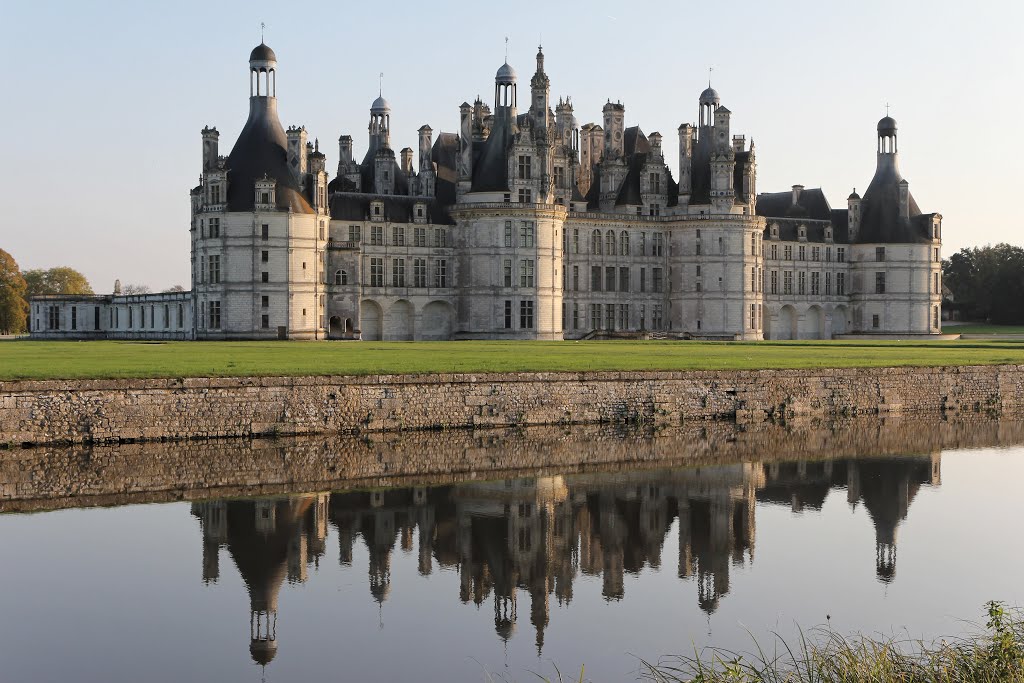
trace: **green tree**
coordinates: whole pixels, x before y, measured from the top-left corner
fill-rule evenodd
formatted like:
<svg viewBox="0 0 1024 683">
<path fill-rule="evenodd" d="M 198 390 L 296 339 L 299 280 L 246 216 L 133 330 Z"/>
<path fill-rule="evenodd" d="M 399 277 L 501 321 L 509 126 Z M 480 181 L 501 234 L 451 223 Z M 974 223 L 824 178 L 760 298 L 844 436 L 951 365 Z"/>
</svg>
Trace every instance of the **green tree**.
<svg viewBox="0 0 1024 683">
<path fill-rule="evenodd" d="M 0 248 L 0 334 L 15 334 L 24 332 L 26 328 L 28 309 L 26 298 L 27 285 L 16 262 L 12 256 Z"/>
<path fill-rule="evenodd" d="M 28 270 L 22 273 L 27 284 L 29 298 L 41 295 L 54 295 L 58 294 L 77 295 L 90 295 L 94 292 L 85 276 L 78 271 L 69 267 L 56 267 L 48 269 L 38 269 Z"/>
<path fill-rule="evenodd" d="M 987 321 L 998 324 L 1024 324 L 1024 248 L 1002 243 L 997 245 L 962 249 L 943 262 L 943 272 L 946 285 L 953 294 L 954 304 L 964 319 Z"/>
</svg>

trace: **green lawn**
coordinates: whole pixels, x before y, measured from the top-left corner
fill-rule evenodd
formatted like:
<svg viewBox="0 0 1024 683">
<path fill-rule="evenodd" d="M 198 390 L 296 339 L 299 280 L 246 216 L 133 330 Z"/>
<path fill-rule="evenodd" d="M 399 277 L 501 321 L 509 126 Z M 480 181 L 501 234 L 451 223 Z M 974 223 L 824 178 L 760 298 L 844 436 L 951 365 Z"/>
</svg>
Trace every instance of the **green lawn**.
<svg viewBox="0 0 1024 683">
<path fill-rule="evenodd" d="M 979 323 L 969 323 L 961 325 L 944 325 L 942 332 L 946 334 L 1020 334 L 1024 335 L 1024 326 L 1002 325 L 994 325 Z"/>
<path fill-rule="evenodd" d="M 237 376 L 261 375 L 394 374 L 462 372 L 733 369 L 914 366 L 1015 363 L 1024 364 L 1024 341 L 907 341 L 828 341 L 735 343 L 674 341 L 502 342 L 179 342 L 157 343 L 101 341 L 79 342 L 8 341 L 0 343 L 0 379 Z"/>
</svg>

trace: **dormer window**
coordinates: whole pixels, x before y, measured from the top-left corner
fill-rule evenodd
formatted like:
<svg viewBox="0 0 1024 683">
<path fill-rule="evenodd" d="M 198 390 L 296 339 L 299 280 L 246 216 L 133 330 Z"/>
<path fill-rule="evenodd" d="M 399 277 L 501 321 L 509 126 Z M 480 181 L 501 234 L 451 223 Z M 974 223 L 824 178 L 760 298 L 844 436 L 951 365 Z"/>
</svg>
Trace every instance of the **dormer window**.
<svg viewBox="0 0 1024 683">
<path fill-rule="evenodd" d="M 371 220 L 378 221 L 383 220 L 384 216 L 384 205 L 383 201 L 376 200 L 371 203 L 370 213 L 371 215 Z"/>
<path fill-rule="evenodd" d="M 798 225 L 798 240 L 807 240 L 807 231 L 806 226 L 802 225 Z"/>
<path fill-rule="evenodd" d="M 414 221 L 417 223 L 426 223 L 426 208 L 425 204 L 421 203 L 416 203 L 414 209 Z"/>
<path fill-rule="evenodd" d="M 255 201 L 257 208 L 267 210 L 275 208 L 276 204 L 276 181 L 265 176 L 255 182 Z"/>
<path fill-rule="evenodd" d="M 779 239 L 779 226 L 776 224 L 772 224 L 770 227 L 770 237 L 773 239 Z"/>
<path fill-rule="evenodd" d="M 824 237 L 826 241 L 833 241 L 833 229 L 830 227 L 826 227 L 824 233 Z"/>
</svg>

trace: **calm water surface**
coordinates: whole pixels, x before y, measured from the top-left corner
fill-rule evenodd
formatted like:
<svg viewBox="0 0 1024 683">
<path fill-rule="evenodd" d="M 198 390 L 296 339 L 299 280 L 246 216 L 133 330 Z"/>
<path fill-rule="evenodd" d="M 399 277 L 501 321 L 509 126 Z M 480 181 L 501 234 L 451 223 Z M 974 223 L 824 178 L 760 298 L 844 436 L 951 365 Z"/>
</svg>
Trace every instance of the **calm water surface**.
<svg viewBox="0 0 1024 683">
<path fill-rule="evenodd" d="M 163 681 L 436 680 L 440 681 L 537 680 L 531 673 L 577 672 L 584 663 L 589 681 L 634 680 L 640 657 L 651 660 L 704 645 L 749 648 L 751 632 L 761 637 L 830 622 L 834 629 L 930 638 L 964 632 L 989 598 L 1024 604 L 1021 478 L 1024 473 L 1024 447 L 1006 447 L 834 460 L 745 462 L 712 466 L 562 474 L 447 485 L 141 505 L 0 515 L 0 681 Z"/>
</svg>

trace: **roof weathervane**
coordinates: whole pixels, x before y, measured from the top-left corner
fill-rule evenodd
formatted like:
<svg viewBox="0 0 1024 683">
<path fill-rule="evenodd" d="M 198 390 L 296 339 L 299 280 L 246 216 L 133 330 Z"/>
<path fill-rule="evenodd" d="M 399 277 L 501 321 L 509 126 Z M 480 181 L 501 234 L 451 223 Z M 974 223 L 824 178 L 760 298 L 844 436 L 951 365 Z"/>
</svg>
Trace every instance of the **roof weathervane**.
<svg viewBox="0 0 1024 683">
<path fill-rule="evenodd" d="M 887 101 L 886 106 L 886 114 L 887 118 L 889 115 L 890 105 Z"/>
<path fill-rule="evenodd" d="M 382 96 L 382 88 L 383 72 L 379 72 L 379 96 Z"/>
<path fill-rule="evenodd" d="M 507 64 L 508 60 L 508 47 L 509 39 L 507 35 L 505 38 L 505 61 Z"/>
<path fill-rule="evenodd" d="M 713 71 L 713 67 L 709 67 L 708 72 L 709 70 L 709 76 L 708 87 L 711 88 L 711 76 Z"/>
<path fill-rule="evenodd" d="M 261 29 L 261 43 L 264 43 L 264 37 L 265 23 L 261 21 L 260 25 Z"/>
</svg>

